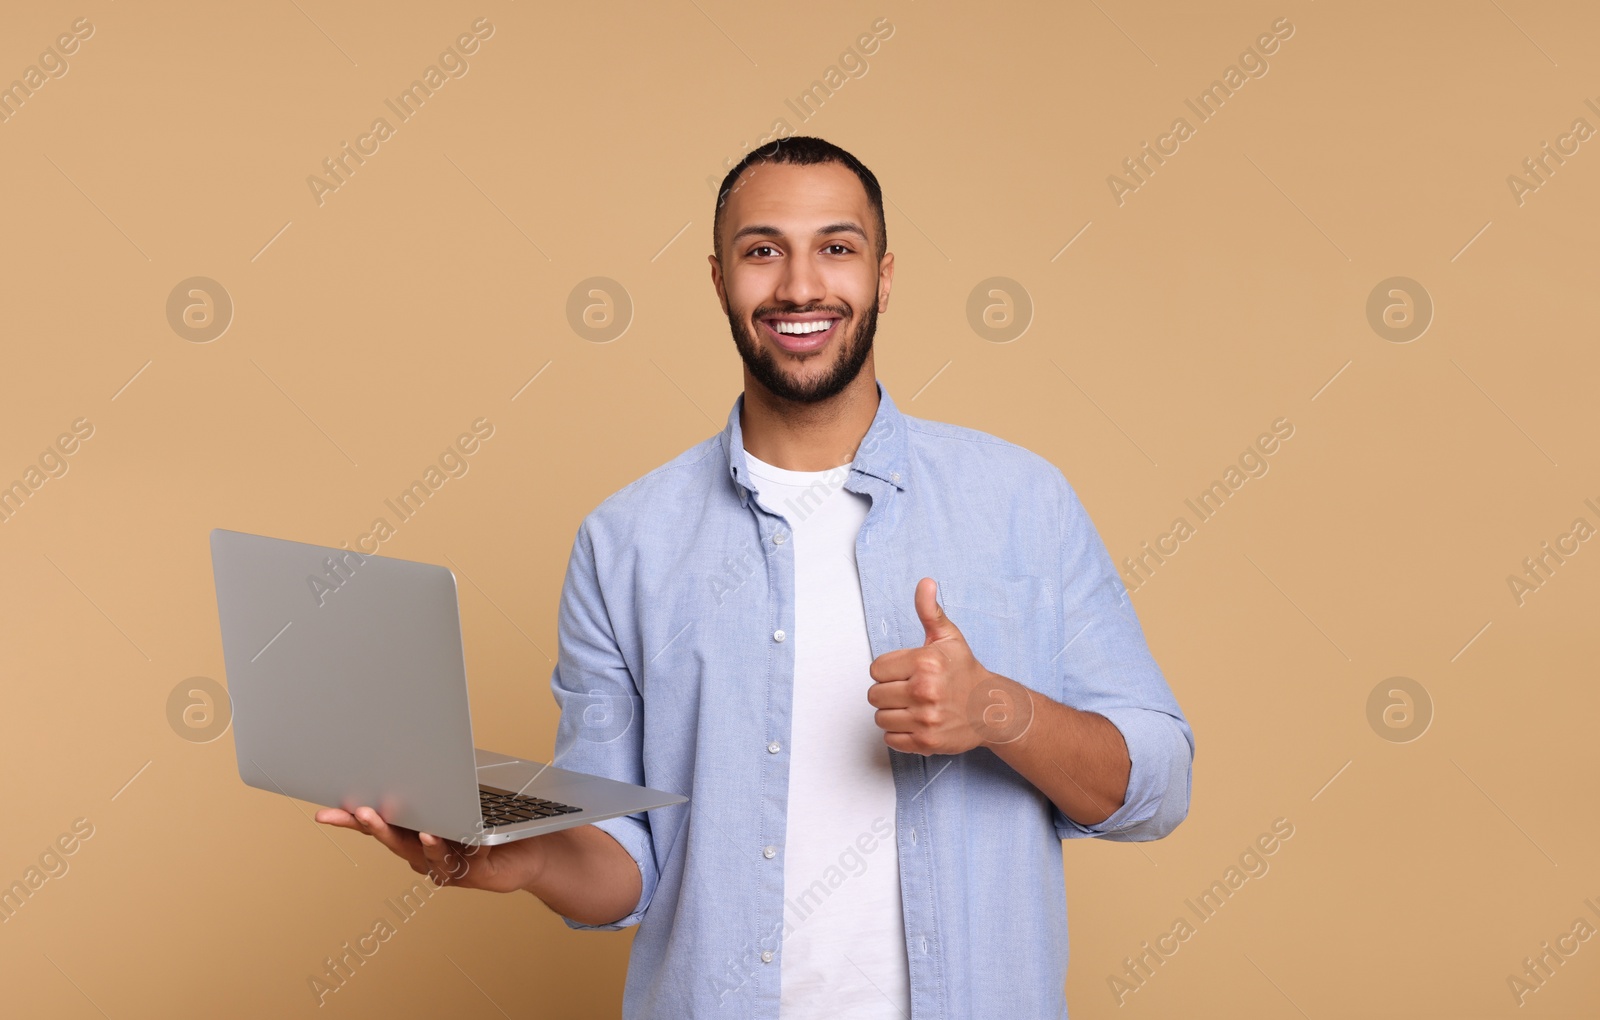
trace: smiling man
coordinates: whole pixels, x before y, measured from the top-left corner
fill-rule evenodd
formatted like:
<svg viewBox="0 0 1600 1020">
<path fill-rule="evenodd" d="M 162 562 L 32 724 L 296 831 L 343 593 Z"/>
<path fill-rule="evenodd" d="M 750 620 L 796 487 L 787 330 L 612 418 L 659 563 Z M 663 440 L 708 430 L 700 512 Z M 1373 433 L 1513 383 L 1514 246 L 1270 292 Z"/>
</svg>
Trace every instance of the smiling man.
<svg viewBox="0 0 1600 1020">
<path fill-rule="evenodd" d="M 903 415 L 873 371 L 877 317 L 888 309 L 893 274 L 878 180 L 851 154 L 818 138 L 790 137 L 750 153 L 725 179 L 716 210 L 711 275 L 745 372 L 723 430 L 607 498 L 579 526 L 563 586 L 553 693 L 561 709 L 554 765 L 689 795 L 686 803 L 476 851 L 387 825 L 372 809 L 318 811 L 318 820 L 367 832 L 439 882 L 536 895 L 577 929 L 637 926 L 624 993 L 624 1017 L 885 1018 L 1066 1017 L 1067 926 L 1061 840 L 1083 836 L 1145 841 L 1167 835 L 1188 813 L 1194 736 L 1150 652 L 1125 590 L 1089 517 L 1062 473 L 1042 457 L 983 432 Z"/>
</svg>

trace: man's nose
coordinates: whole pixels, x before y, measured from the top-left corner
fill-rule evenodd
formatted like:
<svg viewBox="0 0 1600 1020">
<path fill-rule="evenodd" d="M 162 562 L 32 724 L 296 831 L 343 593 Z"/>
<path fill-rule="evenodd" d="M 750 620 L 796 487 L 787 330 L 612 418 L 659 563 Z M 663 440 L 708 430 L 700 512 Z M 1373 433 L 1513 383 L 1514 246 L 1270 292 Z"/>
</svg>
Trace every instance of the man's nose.
<svg viewBox="0 0 1600 1020">
<path fill-rule="evenodd" d="M 805 307 L 822 299 L 826 294 L 826 290 L 816 266 L 807 258 L 791 258 L 786 262 L 785 269 L 774 296 L 784 303 L 800 307 Z"/>
</svg>

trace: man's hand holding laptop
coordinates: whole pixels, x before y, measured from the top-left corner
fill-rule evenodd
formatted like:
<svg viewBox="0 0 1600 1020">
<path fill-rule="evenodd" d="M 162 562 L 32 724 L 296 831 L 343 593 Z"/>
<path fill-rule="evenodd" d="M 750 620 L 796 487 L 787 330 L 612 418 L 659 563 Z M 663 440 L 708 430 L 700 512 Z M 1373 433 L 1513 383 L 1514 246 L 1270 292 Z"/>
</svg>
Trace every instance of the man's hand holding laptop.
<svg viewBox="0 0 1600 1020">
<path fill-rule="evenodd" d="M 529 891 L 556 912 L 586 924 L 608 924 L 627 915 L 639 900 L 642 879 L 632 858 L 611 836 L 588 824 L 501 844 L 472 846 L 389 824 L 371 807 L 361 805 L 352 813 L 339 808 L 321 808 L 314 814 L 317 822 L 365 833 L 407 862 L 415 873 L 429 875 L 433 884 L 500 892 Z"/>
</svg>

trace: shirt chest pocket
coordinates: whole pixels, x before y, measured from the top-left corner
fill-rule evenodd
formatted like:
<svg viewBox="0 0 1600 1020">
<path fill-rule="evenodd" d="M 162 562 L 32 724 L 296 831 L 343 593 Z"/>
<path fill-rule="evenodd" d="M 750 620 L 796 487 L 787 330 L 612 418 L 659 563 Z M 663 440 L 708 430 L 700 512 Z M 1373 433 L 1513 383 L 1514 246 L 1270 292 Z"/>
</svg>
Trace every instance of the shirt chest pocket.
<svg viewBox="0 0 1600 1020">
<path fill-rule="evenodd" d="M 948 615 L 962 633 L 979 662 L 988 669 L 1049 693 L 1047 678 L 1059 623 L 1056 592 L 1049 579 L 1036 575 L 954 574 L 935 578 L 939 583 L 938 599 Z"/>
</svg>

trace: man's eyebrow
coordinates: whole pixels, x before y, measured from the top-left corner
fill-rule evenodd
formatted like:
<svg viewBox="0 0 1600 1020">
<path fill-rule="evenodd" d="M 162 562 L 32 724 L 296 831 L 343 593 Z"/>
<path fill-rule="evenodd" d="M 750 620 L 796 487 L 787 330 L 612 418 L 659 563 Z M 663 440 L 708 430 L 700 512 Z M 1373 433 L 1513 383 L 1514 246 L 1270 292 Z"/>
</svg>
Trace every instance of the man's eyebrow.
<svg viewBox="0 0 1600 1020">
<path fill-rule="evenodd" d="M 731 240 L 736 244 L 742 237 L 753 236 L 780 238 L 786 236 L 783 231 L 774 226 L 762 224 L 754 224 L 743 227 L 734 234 Z M 814 236 L 818 237 L 841 233 L 850 233 L 859 236 L 864 244 L 868 238 L 863 228 L 852 221 L 840 221 L 818 229 Z"/>
</svg>

